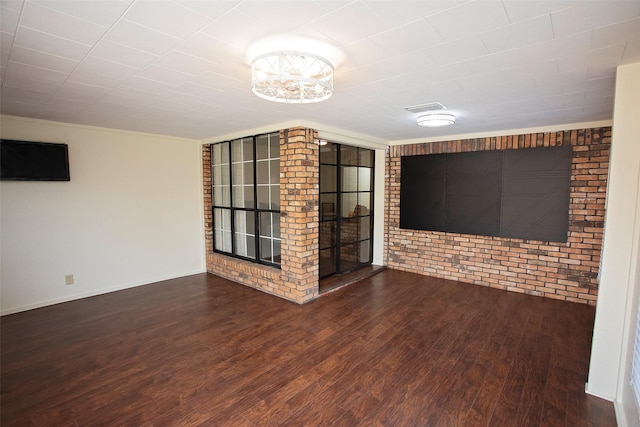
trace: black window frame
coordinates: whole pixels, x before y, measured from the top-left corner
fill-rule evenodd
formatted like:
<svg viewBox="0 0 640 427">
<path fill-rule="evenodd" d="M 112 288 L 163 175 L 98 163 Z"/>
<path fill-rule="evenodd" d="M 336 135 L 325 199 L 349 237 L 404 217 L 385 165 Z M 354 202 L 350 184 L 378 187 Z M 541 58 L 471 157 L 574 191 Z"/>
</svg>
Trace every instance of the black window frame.
<svg viewBox="0 0 640 427">
<path fill-rule="evenodd" d="M 373 264 L 374 205 L 375 189 L 375 150 L 366 148 L 347 145 L 333 142 L 329 142 L 336 150 L 336 160 L 332 163 L 323 161 L 321 154 L 319 159 L 320 171 L 322 176 L 322 166 L 335 166 L 335 177 L 336 187 L 335 191 L 327 191 L 320 188 L 320 204 L 319 227 L 324 223 L 335 222 L 335 241 L 324 246 L 319 238 L 318 251 L 328 250 L 334 248 L 336 252 L 335 259 L 335 270 L 331 273 L 321 274 L 320 279 L 337 274 L 343 274 Z M 359 183 L 356 190 L 343 190 L 343 171 L 345 167 L 366 168 L 370 170 L 369 190 L 360 190 Z M 347 217 L 343 216 L 343 194 L 353 194 L 357 197 L 363 193 L 369 193 L 369 200 L 370 206 L 369 211 L 365 216 L 354 211 L 354 215 Z M 354 241 L 344 242 L 341 234 L 342 222 L 347 221 L 359 220 L 369 217 L 368 238 L 358 238 Z M 359 245 L 367 241 L 369 242 L 368 257 L 368 262 L 357 262 L 354 266 L 346 268 L 342 265 L 341 252 L 343 247 Z M 335 215 L 324 217 L 322 195 L 336 194 L 334 210 Z M 343 160 L 343 156 L 346 150 L 355 150 L 357 159 L 355 165 Z M 366 152 L 370 157 L 370 165 L 362 164 L 361 152 Z"/>
<path fill-rule="evenodd" d="M 261 214 L 265 213 L 281 215 L 281 209 L 260 208 L 258 194 L 258 175 L 257 142 L 262 137 L 268 137 L 270 142 L 276 139 L 278 143 L 278 150 L 280 145 L 280 137 L 279 132 L 275 131 L 217 142 L 210 144 L 211 156 L 210 156 L 211 188 L 212 238 L 212 248 L 213 252 L 272 267 L 281 268 L 281 263 L 270 261 L 263 259 L 261 244 Z M 253 173 L 253 207 L 239 207 L 234 202 L 234 191 L 233 168 L 234 163 L 233 152 L 233 143 L 237 141 L 244 141 L 251 138 L 253 149 L 252 163 Z M 214 162 L 214 145 L 227 144 L 228 157 L 227 161 L 228 167 L 228 188 L 229 206 L 216 205 L 216 188 L 215 178 L 216 174 Z M 236 222 L 236 212 L 249 212 L 253 213 L 254 250 L 255 258 L 239 254 L 236 240 L 238 229 Z M 228 211 L 230 216 L 231 252 L 216 248 L 216 209 Z M 282 240 L 280 227 L 278 223 L 279 236 L 270 238 L 269 240 L 281 242 Z M 281 168 L 279 151 L 278 153 L 278 190 L 280 183 L 279 177 Z M 266 161 L 270 162 L 276 158 L 269 156 Z M 267 185 L 272 186 L 271 176 Z M 278 207 L 280 208 L 280 202 L 278 193 Z M 271 260 L 275 259 L 272 253 Z"/>
</svg>

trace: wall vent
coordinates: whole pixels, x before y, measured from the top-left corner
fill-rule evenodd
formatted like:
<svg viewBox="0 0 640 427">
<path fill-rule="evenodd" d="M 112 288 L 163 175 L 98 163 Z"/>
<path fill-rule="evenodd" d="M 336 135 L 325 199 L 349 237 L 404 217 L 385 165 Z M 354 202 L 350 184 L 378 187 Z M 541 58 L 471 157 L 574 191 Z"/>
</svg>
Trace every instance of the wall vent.
<svg viewBox="0 0 640 427">
<path fill-rule="evenodd" d="M 434 102 L 430 103 L 423 104 L 405 107 L 403 108 L 412 113 L 420 113 L 425 112 L 443 110 L 447 108 L 444 105 L 438 102 Z"/>
</svg>

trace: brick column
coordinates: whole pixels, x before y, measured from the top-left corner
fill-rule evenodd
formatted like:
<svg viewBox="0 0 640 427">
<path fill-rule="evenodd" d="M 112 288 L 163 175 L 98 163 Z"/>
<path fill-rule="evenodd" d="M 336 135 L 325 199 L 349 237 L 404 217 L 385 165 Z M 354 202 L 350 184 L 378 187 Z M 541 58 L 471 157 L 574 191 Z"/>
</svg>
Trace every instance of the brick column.
<svg viewBox="0 0 640 427">
<path fill-rule="evenodd" d="M 213 253 L 213 229 L 212 206 L 212 193 L 211 160 L 211 151 L 210 144 L 205 144 L 202 146 L 203 186 L 204 208 L 204 220 L 205 242 L 205 255 L 209 255 Z"/>
<path fill-rule="evenodd" d="M 281 131 L 280 160 L 281 173 L 280 177 L 281 193 L 282 282 L 288 289 L 286 297 L 302 304 L 318 296 L 319 265 L 318 233 L 319 225 L 318 201 L 319 197 L 319 147 L 314 141 L 317 136 L 314 130 L 302 128 L 294 128 Z"/>
</svg>

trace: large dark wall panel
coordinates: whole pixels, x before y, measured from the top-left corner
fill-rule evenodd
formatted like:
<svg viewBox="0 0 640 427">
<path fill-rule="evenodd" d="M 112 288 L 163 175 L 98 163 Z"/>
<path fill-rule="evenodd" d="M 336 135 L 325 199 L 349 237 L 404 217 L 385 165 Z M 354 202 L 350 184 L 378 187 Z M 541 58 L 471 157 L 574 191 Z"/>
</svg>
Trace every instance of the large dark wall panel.
<svg viewBox="0 0 640 427">
<path fill-rule="evenodd" d="M 455 155 L 446 155 L 446 183 L 445 187 L 446 203 L 446 231 L 468 234 L 487 235 L 497 235 L 499 231 L 500 201 L 500 187 L 501 153 L 497 151 L 460 153 Z"/>
<path fill-rule="evenodd" d="M 570 184 L 571 180 L 571 157 L 572 151 L 570 146 L 561 146 L 519 150 L 504 150 L 502 184 L 502 206 L 500 226 L 500 235 L 504 237 L 522 238 L 537 240 L 563 242 L 567 241 Z"/>
<path fill-rule="evenodd" d="M 401 190 L 401 199 L 400 222 L 402 228 L 441 231 L 446 231 L 445 216 L 445 197 L 446 157 L 445 153 L 440 155 L 416 156 L 409 156 L 401 158 L 403 174 Z"/>
<path fill-rule="evenodd" d="M 501 150 L 410 156 L 402 156 L 401 161 L 400 215 L 400 228 L 426 230 L 546 241 L 565 242 L 567 237 L 572 148 L 568 146 L 512 150 Z"/>
</svg>

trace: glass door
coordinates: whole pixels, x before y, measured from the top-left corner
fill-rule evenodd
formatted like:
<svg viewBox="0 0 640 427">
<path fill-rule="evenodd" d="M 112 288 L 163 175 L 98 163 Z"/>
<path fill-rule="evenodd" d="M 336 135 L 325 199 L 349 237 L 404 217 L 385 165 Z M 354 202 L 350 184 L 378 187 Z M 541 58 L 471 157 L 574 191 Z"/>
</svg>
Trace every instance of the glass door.
<svg viewBox="0 0 640 427">
<path fill-rule="evenodd" d="M 373 191 L 374 163 L 374 151 L 366 149 L 330 143 L 320 147 L 320 278 L 353 270 L 372 263 Z"/>
</svg>

